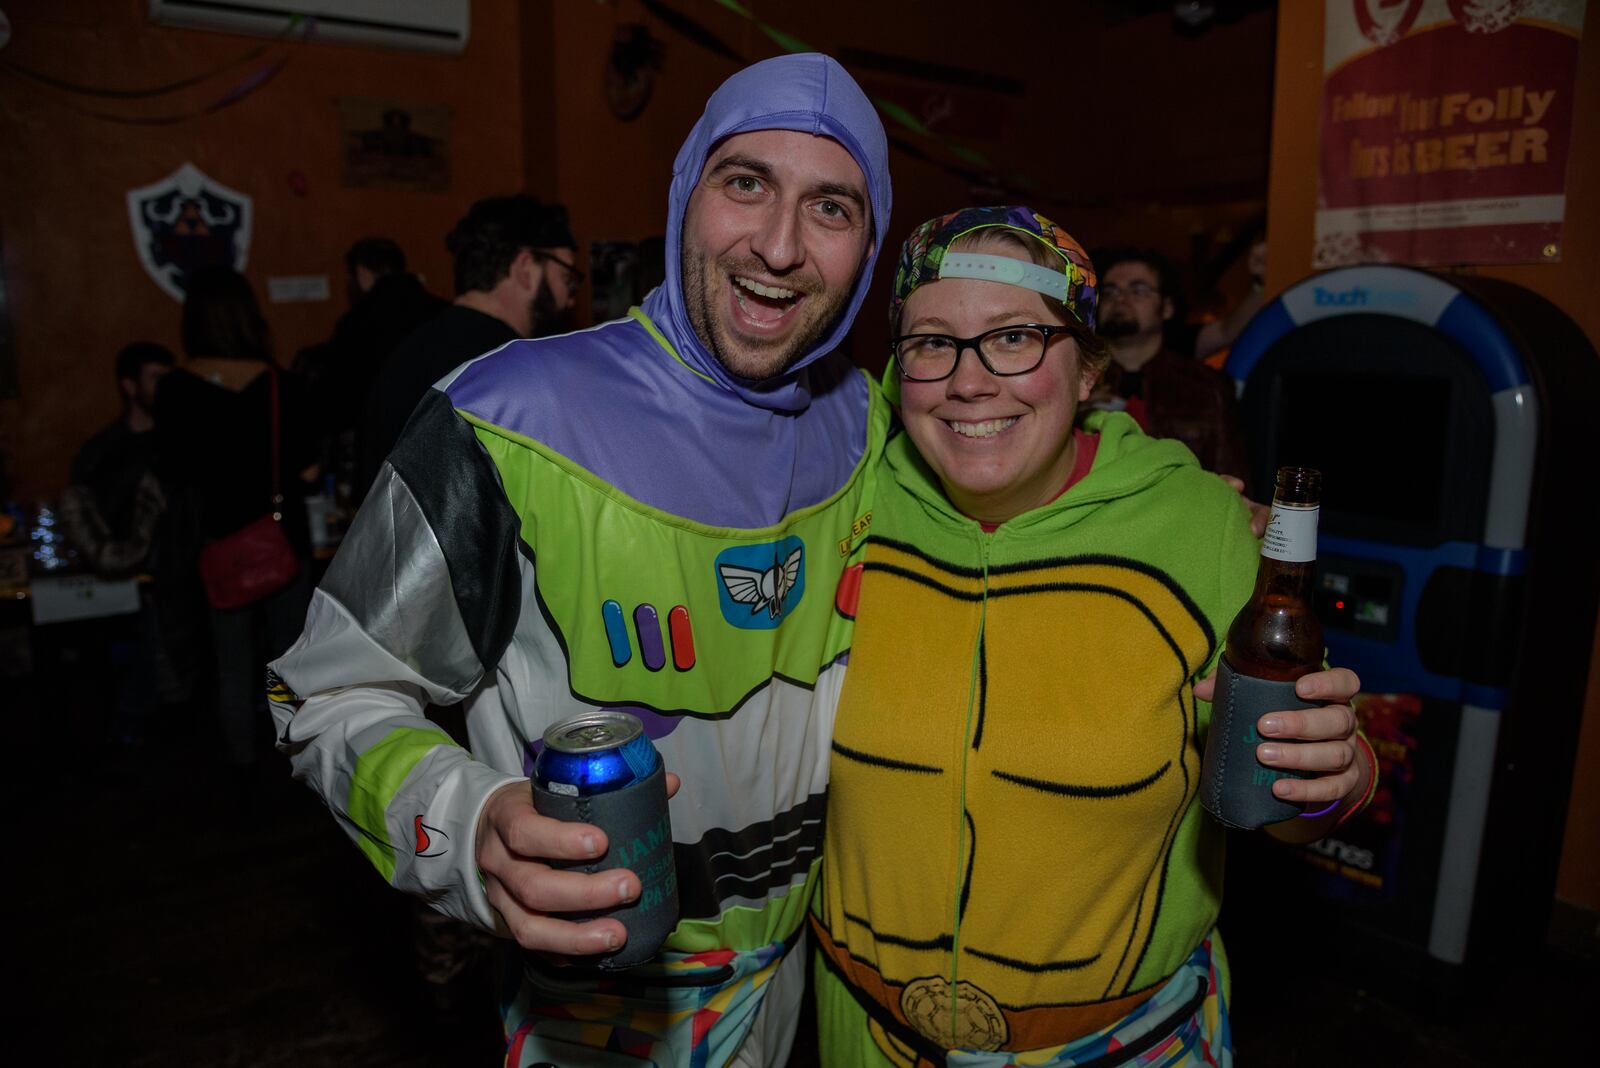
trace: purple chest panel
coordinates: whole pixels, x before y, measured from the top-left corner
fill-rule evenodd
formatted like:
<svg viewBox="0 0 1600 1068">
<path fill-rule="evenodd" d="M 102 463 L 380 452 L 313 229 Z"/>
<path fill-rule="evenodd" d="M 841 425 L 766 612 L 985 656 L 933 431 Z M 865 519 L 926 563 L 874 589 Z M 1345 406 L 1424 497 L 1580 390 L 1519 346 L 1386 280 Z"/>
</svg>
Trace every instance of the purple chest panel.
<svg viewBox="0 0 1600 1068">
<path fill-rule="evenodd" d="M 636 321 L 625 320 L 575 334 L 513 343 L 464 367 L 444 388 L 456 408 L 548 446 L 644 504 L 705 525 L 754 529 L 778 524 L 788 513 L 826 500 L 847 481 L 865 448 L 868 386 L 841 356 L 826 357 L 807 369 L 811 403 L 799 411 L 777 411 L 756 406 L 702 378 L 677 361 Z"/>
</svg>

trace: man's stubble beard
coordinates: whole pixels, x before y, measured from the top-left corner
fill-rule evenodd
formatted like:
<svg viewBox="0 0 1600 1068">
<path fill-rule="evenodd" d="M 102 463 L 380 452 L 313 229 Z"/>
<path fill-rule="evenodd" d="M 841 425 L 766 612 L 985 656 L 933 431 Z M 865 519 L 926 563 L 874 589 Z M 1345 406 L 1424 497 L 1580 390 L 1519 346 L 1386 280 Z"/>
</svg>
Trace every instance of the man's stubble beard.
<svg viewBox="0 0 1600 1068">
<path fill-rule="evenodd" d="M 779 376 L 801 359 L 827 334 L 853 292 L 854 285 L 835 296 L 816 310 L 791 338 L 772 345 L 739 345 L 724 337 L 712 312 L 708 271 L 712 264 L 705 252 L 687 249 L 683 252 L 682 285 L 686 309 L 695 332 L 721 366 L 737 377 L 752 381 L 761 381 Z M 809 303 L 826 299 L 823 293 L 803 290 Z M 742 364 L 739 358 L 754 349 L 754 354 Z"/>
</svg>

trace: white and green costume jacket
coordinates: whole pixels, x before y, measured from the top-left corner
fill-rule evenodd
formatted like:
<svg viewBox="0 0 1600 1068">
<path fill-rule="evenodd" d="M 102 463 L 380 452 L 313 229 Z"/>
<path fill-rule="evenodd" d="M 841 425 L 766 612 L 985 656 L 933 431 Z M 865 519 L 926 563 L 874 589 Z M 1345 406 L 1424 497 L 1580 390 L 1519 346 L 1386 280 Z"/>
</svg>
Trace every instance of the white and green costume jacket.
<svg viewBox="0 0 1600 1068">
<path fill-rule="evenodd" d="M 787 374 L 758 383 L 734 378 L 705 350 L 686 314 L 677 259 L 684 209 L 710 147 L 737 130 L 783 128 L 833 137 L 858 159 L 870 189 L 877 246 L 889 212 L 885 138 L 871 106 L 835 62 L 816 55 L 774 59 L 738 74 L 716 93 L 678 158 L 670 201 L 667 281 L 626 319 L 565 337 L 514 343 L 457 369 L 424 399 L 370 493 L 314 598 L 301 640 L 276 663 L 275 717 L 296 772 L 322 796 L 384 878 L 451 915 L 489 929 L 496 926 L 474 863 L 473 830 L 487 796 L 528 773 L 546 727 L 594 707 L 638 714 L 682 788 L 670 803 L 682 918 L 660 962 L 604 979 L 530 964 L 525 989 L 506 1019 L 516 1061 L 725 1063 L 748 1032 L 776 966 L 801 930 L 818 866 L 833 714 L 853 622 L 835 609 L 836 594 L 865 529 L 889 411 L 873 385 L 836 349 L 868 288 L 871 255 L 839 319 Z M 470 752 L 426 719 L 427 705 L 466 701 Z"/>
</svg>

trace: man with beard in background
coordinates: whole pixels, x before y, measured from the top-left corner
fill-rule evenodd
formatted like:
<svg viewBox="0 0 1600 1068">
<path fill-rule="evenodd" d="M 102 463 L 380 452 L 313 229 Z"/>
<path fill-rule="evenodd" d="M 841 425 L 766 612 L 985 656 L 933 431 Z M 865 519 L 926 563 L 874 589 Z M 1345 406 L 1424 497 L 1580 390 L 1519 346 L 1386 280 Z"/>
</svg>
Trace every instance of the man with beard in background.
<svg viewBox="0 0 1600 1068">
<path fill-rule="evenodd" d="M 1173 270 L 1161 256 L 1149 250 L 1112 249 L 1096 253 L 1095 262 L 1101 266 L 1097 332 L 1110 343 L 1113 359 L 1088 407 L 1125 409 L 1148 435 L 1176 439 L 1188 446 L 1206 470 L 1247 480 L 1247 458 L 1231 380 L 1186 352 L 1174 352 L 1165 341 L 1164 328 L 1176 309 Z"/>
<path fill-rule="evenodd" d="M 564 331 L 567 311 L 583 276 L 576 268 L 576 247 L 565 207 L 521 194 L 478 200 L 445 239 L 453 258 L 456 297 L 452 306 L 414 331 L 390 353 L 367 400 L 362 432 L 358 495 L 364 494 L 418 403 L 434 383 L 460 364 L 517 339 L 546 336 Z"/>
</svg>

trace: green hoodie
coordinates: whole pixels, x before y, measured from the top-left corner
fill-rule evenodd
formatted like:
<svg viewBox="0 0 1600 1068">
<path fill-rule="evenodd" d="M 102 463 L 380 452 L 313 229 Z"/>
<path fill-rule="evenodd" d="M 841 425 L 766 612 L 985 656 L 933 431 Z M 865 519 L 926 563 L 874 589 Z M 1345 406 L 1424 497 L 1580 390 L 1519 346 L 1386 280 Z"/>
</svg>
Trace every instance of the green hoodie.
<svg viewBox="0 0 1600 1068">
<path fill-rule="evenodd" d="M 1190 685 L 1214 666 L 1227 625 L 1251 592 L 1258 554 L 1243 500 L 1175 441 L 1148 439 L 1124 413 L 1091 413 L 1084 426 L 1100 439 L 1091 472 L 1060 497 L 987 533 L 955 509 L 905 433 L 887 446 L 855 605 L 842 593 L 838 608 L 859 620 L 835 727 L 823 882 L 814 923 L 827 973 L 848 984 L 876 1020 L 945 1048 L 1035 1050 L 1060 1045 L 1119 1020 L 1176 971 L 1214 926 L 1221 893 L 1222 835 L 1194 802 L 1209 706 L 1194 700 Z M 830 1034 L 829 999 L 818 995 L 823 1035 Z"/>
</svg>

